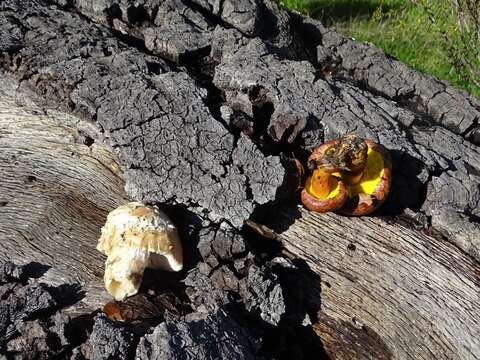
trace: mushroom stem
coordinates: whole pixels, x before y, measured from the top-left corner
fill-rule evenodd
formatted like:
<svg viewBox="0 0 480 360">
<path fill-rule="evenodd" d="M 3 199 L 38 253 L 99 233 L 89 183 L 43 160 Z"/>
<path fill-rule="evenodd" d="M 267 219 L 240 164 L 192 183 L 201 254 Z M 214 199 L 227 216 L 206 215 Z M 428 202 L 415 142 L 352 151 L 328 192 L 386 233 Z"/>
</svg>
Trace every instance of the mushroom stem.
<svg viewBox="0 0 480 360">
<path fill-rule="evenodd" d="M 353 173 L 343 172 L 343 177 L 346 184 L 346 185 L 350 186 L 358 184 L 361 180 L 365 171 L 362 170 L 355 173 Z"/>
<path fill-rule="evenodd" d="M 142 277 L 145 269 L 149 263 L 150 253 L 146 250 L 130 247 L 125 247 L 120 246 L 113 248 L 108 256 L 105 265 L 105 274 L 104 279 L 107 290 L 118 302 L 128 297 L 137 293 L 140 286 Z"/>
</svg>

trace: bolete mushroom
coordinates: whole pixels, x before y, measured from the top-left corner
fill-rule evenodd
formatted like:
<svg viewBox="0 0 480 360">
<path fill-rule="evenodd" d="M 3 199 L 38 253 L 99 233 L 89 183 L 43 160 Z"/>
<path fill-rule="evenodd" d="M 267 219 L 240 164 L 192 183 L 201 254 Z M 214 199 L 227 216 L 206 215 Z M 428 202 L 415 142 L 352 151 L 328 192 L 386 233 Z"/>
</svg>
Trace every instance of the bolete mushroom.
<svg viewBox="0 0 480 360">
<path fill-rule="evenodd" d="M 358 216 L 369 214 L 378 208 L 385 200 L 389 192 L 391 181 L 391 161 L 388 151 L 382 146 L 370 140 L 366 140 L 354 134 L 349 134 L 341 138 L 333 140 L 319 146 L 313 151 L 308 160 L 309 168 L 312 172 L 312 176 L 307 179 L 302 195 L 302 202 L 308 209 L 319 212 L 332 211 L 337 211 L 344 214 Z M 334 198 L 336 201 L 327 201 Z"/>
<path fill-rule="evenodd" d="M 109 213 L 96 249 L 108 255 L 105 265 L 104 281 L 107 291 L 117 300 L 122 300 L 138 292 L 145 268 L 162 269 L 169 271 L 180 271 L 183 267 L 182 246 L 176 229 L 168 217 L 155 206 L 148 206 L 138 202 L 132 202 L 121 206 Z"/>
<path fill-rule="evenodd" d="M 364 169 L 356 176 L 345 175 L 345 180 L 347 184 L 348 199 L 344 206 L 340 211 L 343 214 L 357 216 L 368 215 L 377 209 L 386 199 L 390 190 L 392 174 L 392 165 L 391 158 L 386 148 L 368 139 L 365 141 L 368 146 L 367 159 Z"/>
<path fill-rule="evenodd" d="M 321 212 L 335 211 L 341 208 L 347 200 L 348 195 L 343 181 L 336 167 L 327 162 L 322 162 L 325 152 L 335 143 L 332 141 L 319 146 L 315 150 L 308 159 L 309 170 L 312 171 L 312 175 L 307 178 L 304 188 L 301 193 L 301 198 L 302 202 L 306 208 L 312 211 Z"/>
</svg>

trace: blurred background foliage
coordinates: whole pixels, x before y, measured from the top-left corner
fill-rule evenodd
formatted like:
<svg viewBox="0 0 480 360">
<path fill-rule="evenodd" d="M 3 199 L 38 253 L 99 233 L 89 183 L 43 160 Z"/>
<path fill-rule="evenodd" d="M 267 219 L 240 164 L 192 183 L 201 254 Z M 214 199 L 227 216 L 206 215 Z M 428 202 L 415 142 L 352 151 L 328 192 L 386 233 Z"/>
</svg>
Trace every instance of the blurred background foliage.
<svg viewBox="0 0 480 360">
<path fill-rule="evenodd" d="M 281 0 L 287 7 L 320 20 L 326 25 L 334 27 L 339 31 L 360 41 L 368 41 L 383 49 L 388 53 L 418 70 L 448 81 L 455 86 L 466 90 L 475 96 L 480 97 L 480 0 Z"/>
</svg>

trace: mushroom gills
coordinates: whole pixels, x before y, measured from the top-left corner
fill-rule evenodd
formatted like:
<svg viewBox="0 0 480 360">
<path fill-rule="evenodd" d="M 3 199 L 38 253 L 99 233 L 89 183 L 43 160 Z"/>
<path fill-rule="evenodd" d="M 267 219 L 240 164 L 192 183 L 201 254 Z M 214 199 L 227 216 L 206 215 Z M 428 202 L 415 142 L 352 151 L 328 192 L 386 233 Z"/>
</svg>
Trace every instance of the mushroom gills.
<svg viewBox="0 0 480 360">
<path fill-rule="evenodd" d="M 136 248 L 119 246 L 114 248 L 113 248 L 106 261 L 105 273 L 104 280 L 107 291 L 117 300 L 122 300 L 127 297 L 136 294 L 140 286 L 143 274 L 147 264 L 148 264 L 150 255 L 147 250 Z"/>
</svg>

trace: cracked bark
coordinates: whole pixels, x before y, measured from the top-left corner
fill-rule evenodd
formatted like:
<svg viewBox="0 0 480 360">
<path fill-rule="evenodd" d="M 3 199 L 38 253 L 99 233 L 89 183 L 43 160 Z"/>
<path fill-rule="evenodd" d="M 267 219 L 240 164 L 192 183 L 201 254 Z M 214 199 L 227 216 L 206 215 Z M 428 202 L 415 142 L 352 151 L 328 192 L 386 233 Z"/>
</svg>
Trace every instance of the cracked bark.
<svg viewBox="0 0 480 360">
<path fill-rule="evenodd" d="M 32 338 L 17 336 L 1 349 L 10 353 L 70 354 L 72 358 L 125 357 L 182 356 L 224 357 L 307 358 L 310 350 L 335 358 L 478 358 L 478 327 L 469 323 L 478 318 L 478 261 L 480 257 L 480 160 L 478 142 L 479 101 L 441 81 L 414 71 L 371 46 L 354 41 L 310 19 L 287 12 L 273 1 L 143 0 L 62 1 L 5 1 L 0 3 L 0 63 L 4 73 L 0 85 L 0 189 L 1 260 L 36 261 L 51 266 L 40 280 L 52 286 L 78 283 L 85 292 L 83 300 L 65 309 L 65 322 L 84 329 L 80 343 L 59 335 L 51 352 L 41 344 L 52 338 L 50 314 L 29 318 L 23 321 L 1 320 L 18 332 L 32 328 Z M 302 159 L 319 143 L 351 131 L 373 139 L 391 150 L 394 169 L 393 191 L 377 218 L 353 219 L 330 215 L 315 215 L 291 210 L 290 154 Z M 103 258 L 94 247 L 107 212 L 129 199 L 159 203 L 175 220 L 185 244 L 186 271 L 179 274 L 146 273 L 143 293 L 126 303 L 129 325 L 121 329 L 92 313 L 109 301 L 100 281 Z M 270 227 L 255 226 L 263 235 L 283 241 L 284 251 L 296 259 L 289 261 L 276 242 L 259 238 L 242 225 L 251 218 Z M 203 343 L 197 332 L 211 324 L 209 335 L 231 340 Z M 401 213 L 423 220 L 422 225 L 404 225 Z M 352 248 L 362 250 L 359 257 L 350 254 Z M 186 340 L 186 348 L 178 348 L 179 339 Z"/>
</svg>

